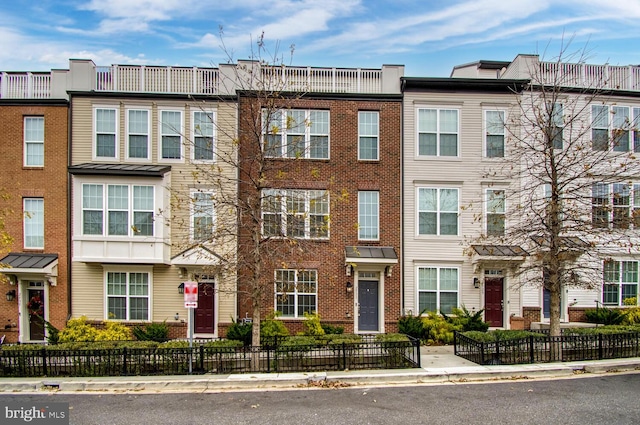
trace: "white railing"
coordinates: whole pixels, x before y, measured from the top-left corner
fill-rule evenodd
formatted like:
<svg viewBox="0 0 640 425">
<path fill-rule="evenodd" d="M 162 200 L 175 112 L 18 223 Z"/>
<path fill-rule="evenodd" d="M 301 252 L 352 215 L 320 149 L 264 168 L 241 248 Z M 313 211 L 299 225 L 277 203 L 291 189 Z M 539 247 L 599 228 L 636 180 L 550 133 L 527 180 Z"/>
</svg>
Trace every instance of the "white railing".
<svg viewBox="0 0 640 425">
<path fill-rule="evenodd" d="M 0 98 L 7 99 L 46 99 L 51 97 L 51 73 L 14 73 L 0 72 Z"/>
<path fill-rule="evenodd" d="M 153 93 L 209 94 L 217 94 L 219 86 L 219 73 L 217 69 L 209 68 L 160 67 L 154 66 L 136 66 L 115 65 L 107 67 L 96 67 L 96 91 L 136 92 Z"/>
<path fill-rule="evenodd" d="M 640 91 L 640 66 L 618 66 L 564 63 L 548 62 L 540 62 L 540 68 L 539 68 L 541 80 L 546 84 L 561 85 L 561 86 L 634 91 Z"/>
<path fill-rule="evenodd" d="M 382 70 L 353 68 L 352 69 L 338 68 L 287 67 L 264 67 L 263 72 L 263 81 L 280 86 L 283 91 L 314 92 L 349 93 L 382 93 Z"/>
</svg>

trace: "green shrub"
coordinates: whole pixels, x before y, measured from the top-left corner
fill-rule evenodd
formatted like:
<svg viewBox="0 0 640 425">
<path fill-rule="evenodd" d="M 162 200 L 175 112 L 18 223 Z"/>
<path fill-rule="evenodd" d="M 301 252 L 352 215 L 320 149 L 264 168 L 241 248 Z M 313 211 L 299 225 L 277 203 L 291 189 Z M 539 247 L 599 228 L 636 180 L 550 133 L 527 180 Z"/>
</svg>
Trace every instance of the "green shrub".
<svg viewBox="0 0 640 425">
<path fill-rule="evenodd" d="M 243 323 L 237 322 L 233 320 L 227 331 L 226 339 L 240 341 L 246 346 L 250 346 L 252 341 L 252 323 Z"/>
<path fill-rule="evenodd" d="M 317 345 L 317 341 L 314 336 L 302 335 L 298 335 L 294 336 L 290 336 L 286 338 L 280 343 L 278 347 L 278 351 L 309 351 L 309 349 Z"/>
<path fill-rule="evenodd" d="M 276 318 L 280 316 L 280 312 L 273 312 L 268 314 L 263 321 L 261 321 L 260 329 L 261 337 L 270 338 L 288 336 L 289 332 L 283 322 Z"/>
<path fill-rule="evenodd" d="M 378 342 L 408 342 L 410 341 L 407 335 L 406 334 L 398 333 L 389 333 L 385 334 L 380 334 L 376 335 L 375 340 Z"/>
<path fill-rule="evenodd" d="M 342 343 L 349 344 L 354 344 L 362 342 L 362 337 L 358 335 L 354 334 L 328 334 L 330 335 L 325 335 L 317 338 L 318 340 L 326 342 L 329 345 L 344 344 Z"/>
<path fill-rule="evenodd" d="M 143 327 L 139 326 L 135 326 L 133 329 L 133 334 L 138 340 L 143 341 L 152 341 L 163 342 L 168 340 L 169 331 L 169 327 L 166 323 L 166 321 L 159 323 L 155 322 L 147 324 Z"/>
<path fill-rule="evenodd" d="M 189 341 L 177 340 L 171 340 L 159 344 L 158 347 L 159 349 L 170 348 L 188 348 L 189 346 Z"/>
<path fill-rule="evenodd" d="M 422 321 L 425 329 L 426 340 L 427 344 L 452 344 L 454 337 L 454 331 L 460 331 L 463 325 L 450 323 L 441 315 L 434 312 L 429 312 L 426 317 L 422 317 Z"/>
<path fill-rule="evenodd" d="M 334 326 L 329 324 L 321 323 L 322 328 L 324 332 L 324 334 L 343 334 L 344 332 L 344 327 L 340 326 Z"/>
<path fill-rule="evenodd" d="M 59 342 L 78 342 L 95 341 L 98 334 L 98 330 L 86 322 L 86 316 L 82 316 L 78 318 L 71 319 L 67 322 L 66 327 L 59 332 Z"/>
<path fill-rule="evenodd" d="M 589 309 L 585 311 L 586 321 L 590 323 L 594 323 L 606 325 L 617 325 L 622 323 L 624 319 L 624 311 L 619 309 L 605 308 L 597 308 L 595 309 Z"/>
<path fill-rule="evenodd" d="M 210 341 L 203 344 L 205 348 L 238 348 L 243 346 L 244 345 L 242 341 L 236 340 L 231 340 L 227 339 L 225 340 L 220 340 Z"/>
<path fill-rule="evenodd" d="M 482 314 L 484 309 L 479 310 L 478 312 L 470 313 L 463 304 L 462 308 L 453 308 L 452 313 L 456 316 L 448 316 L 443 313 L 442 314 L 448 322 L 456 326 L 461 326 L 461 331 L 465 332 L 468 331 L 477 331 L 486 332 L 490 325 L 482 320 Z"/>
<path fill-rule="evenodd" d="M 634 308 L 629 308 L 625 310 L 625 313 L 624 318 L 622 323 L 627 325 L 631 325 L 640 324 L 640 307 L 632 307 Z"/>
<path fill-rule="evenodd" d="M 489 342 L 513 340 L 528 338 L 532 336 L 535 338 L 546 338 L 546 335 L 534 332 L 519 330 L 496 330 L 487 332 L 479 331 L 469 331 L 461 333 L 465 336 L 478 342 Z"/>
<path fill-rule="evenodd" d="M 318 314 L 314 313 L 311 314 L 307 312 L 304 312 L 305 319 L 303 323 L 304 329 L 304 335 L 311 336 L 324 335 L 325 331 L 321 325 L 320 318 Z"/>
<path fill-rule="evenodd" d="M 424 326 L 424 322 L 420 316 L 410 315 L 401 316 L 398 322 L 399 332 L 420 340 L 425 340 L 427 335 L 426 334 L 426 329 Z"/>
<path fill-rule="evenodd" d="M 127 327 L 127 326 L 120 322 L 110 321 L 105 321 L 105 329 L 99 330 L 96 336 L 95 341 L 125 341 L 133 339 L 131 328 Z"/>
<path fill-rule="evenodd" d="M 637 297 L 630 297 L 623 299 L 623 305 L 628 306 L 637 306 Z"/>
</svg>

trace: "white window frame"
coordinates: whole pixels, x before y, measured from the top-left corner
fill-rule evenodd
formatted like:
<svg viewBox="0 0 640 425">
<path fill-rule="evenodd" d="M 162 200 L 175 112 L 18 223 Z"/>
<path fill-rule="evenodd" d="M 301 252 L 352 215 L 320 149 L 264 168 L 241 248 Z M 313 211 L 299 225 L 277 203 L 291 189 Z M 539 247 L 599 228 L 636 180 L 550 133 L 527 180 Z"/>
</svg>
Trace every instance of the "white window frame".
<svg viewBox="0 0 640 425">
<path fill-rule="evenodd" d="M 296 109 L 273 111 L 271 117 L 267 117 L 266 109 L 262 109 L 263 129 L 263 148 L 266 156 L 273 158 L 294 159 L 301 158 L 308 159 L 325 160 L 330 159 L 331 143 L 330 131 L 331 123 L 330 111 L 319 109 Z M 326 137 L 326 156 L 312 156 L 313 147 L 311 145 L 313 136 Z M 297 137 L 301 137 L 300 143 L 304 145 L 302 155 L 296 154 L 290 155 L 288 136 L 293 135 Z M 314 114 L 319 114 L 326 115 L 326 133 L 323 131 L 314 131 Z M 279 138 L 280 143 L 276 151 L 272 154 L 266 140 L 265 135 L 269 135 L 275 138 Z M 296 122 L 295 126 L 291 125 L 294 120 L 287 117 L 302 113 L 304 114 L 304 122 L 300 123 Z M 272 118 L 271 122 L 267 123 L 267 118 Z"/>
<path fill-rule="evenodd" d="M 379 111 L 358 111 L 358 160 L 363 161 L 379 161 L 380 157 L 380 139 L 379 135 L 380 129 L 379 122 Z M 362 145 L 364 139 L 375 139 L 375 154 L 373 158 L 363 158 L 363 152 L 364 150 Z M 374 118 L 374 120 L 368 119 L 372 117 Z"/>
<path fill-rule="evenodd" d="M 461 154 L 460 115 L 460 108 L 432 107 L 423 106 L 416 109 L 416 156 L 420 158 L 459 158 Z M 423 134 L 435 134 L 436 138 L 436 154 L 420 154 L 420 135 Z M 456 137 L 456 155 L 442 155 L 441 150 L 441 139 L 443 135 L 455 135 Z M 436 126 L 435 131 L 431 129 L 422 129 L 420 122 L 420 111 L 435 111 L 436 115 Z M 443 112 L 455 112 L 456 118 L 456 129 L 454 132 L 450 131 L 443 131 L 442 119 L 441 118 Z"/>
<path fill-rule="evenodd" d="M 592 141 L 592 149 L 599 151 L 611 151 L 617 153 L 629 152 L 635 148 L 631 137 L 633 120 L 632 113 L 635 113 L 635 109 L 628 106 L 614 105 L 597 105 L 592 105 L 591 110 L 591 138 L 594 139 L 594 131 L 607 131 L 607 140 L 606 149 L 596 149 Z M 626 139 L 623 148 L 619 148 L 617 140 Z M 598 115 L 595 109 L 602 109 L 605 115 Z"/>
<path fill-rule="evenodd" d="M 283 269 L 276 269 L 274 272 L 274 311 L 282 313 L 281 317 L 286 318 L 295 319 L 304 318 L 304 311 L 299 313 L 300 303 L 300 297 L 305 296 L 314 297 L 314 306 L 308 313 L 318 312 L 318 271 L 313 269 L 307 270 Z M 313 275 L 316 279 L 310 280 L 314 285 L 314 292 L 303 292 L 299 290 L 299 287 L 303 285 L 300 281 L 300 275 L 307 274 Z M 279 300 L 283 299 L 286 295 L 293 296 L 293 315 L 287 314 L 286 316 L 279 308 Z M 293 287 L 293 291 L 284 290 L 279 290 L 278 285 L 284 282 L 284 279 L 279 279 L 279 273 L 286 274 L 293 274 L 294 278 Z M 288 289 L 286 288 L 279 288 L 282 289 Z"/>
<path fill-rule="evenodd" d="M 633 122 L 631 130 L 632 134 L 631 138 L 632 148 L 634 153 L 640 153 L 640 107 L 632 107 L 633 117 Z"/>
<path fill-rule="evenodd" d="M 492 110 L 484 110 L 483 118 L 484 120 L 484 157 L 489 159 L 500 158 L 504 158 L 506 154 L 506 110 L 490 109 Z M 502 136 L 502 155 L 489 155 L 489 136 Z M 501 125 L 496 124 L 489 120 L 489 114 L 502 114 L 501 121 Z"/>
<path fill-rule="evenodd" d="M 591 222 L 593 226 L 599 228 L 618 229 L 640 229 L 640 184 L 632 182 L 610 183 L 605 184 L 598 182 L 592 185 L 591 204 L 592 202 Z M 599 223 L 594 220 L 594 214 L 597 209 L 606 210 L 607 216 L 606 223 Z M 628 212 L 624 215 L 625 220 L 616 220 L 616 211 L 625 210 Z M 597 187 L 606 188 L 606 193 L 595 189 Z M 596 193 L 600 195 L 606 194 L 606 199 L 604 196 L 594 197 Z M 627 196 L 617 197 L 619 193 L 627 194 Z M 605 200 L 604 204 L 600 201 L 596 203 L 596 199 Z M 622 202 L 626 199 L 626 204 Z"/>
<path fill-rule="evenodd" d="M 379 191 L 358 191 L 358 240 L 364 240 L 375 241 L 380 239 L 380 206 Z M 371 199 L 370 197 L 374 197 L 376 199 Z"/>
<path fill-rule="evenodd" d="M 415 268 L 416 284 L 416 305 L 420 314 L 422 314 L 422 309 L 420 303 L 420 293 L 436 293 L 436 303 L 437 311 L 441 313 L 442 294 L 445 293 L 449 294 L 454 293 L 456 294 L 456 303 L 452 308 L 460 306 L 460 293 L 461 271 L 460 267 L 456 266 L 419 265 Z M 436 287 L 434 288 L 421 289 L 420 272 L 421 269 L 435 270 L 436 274 Z M 442 274 L 443 270 L 455 270 L 457 279 L 456 284 L 456 290 L 448 288 L 443 289 Z M 445 314 L 450 314 L 450 311 L 444 311 Z"/>
<path fill-rule="evenodd" d="M 506 193 L 505 189 L 495 188 L 489 188 L 485 190 L 485 232 L 487 236 L 495 236 L 500 237 L 505 235 L 506 227 Z M 490 215 L 501 215 L 502 219 L 503 229 L 502 233 L 489 233 L 489 220 Z M 502 200 L 497 200 L 497 205 L 493 206 L 491 201 L 497 199 L 496 193 L 501 193 Z"/>
<path fill-rule="evenodd" d="M 151 110 L 144 108 L 127 108 L 125 112 L 125 125 L 126 129 L 125 152 L 125 159 L 133 161 L 151 161 L 151 155 Z M 144 157 L 132 157 L 130 154 L 131 145 L 130 147 L 131 136 L 146 136 L 146 145 L 147 155 Z M 133 112 L 142 112 L 146 113 L 146 128 L 144 132 L 131 132 L 131 118 L 130 114 Z"/>
<path fill-rule="evenodd" d="M 158 150 L 157 152 L 158 162 L 163 162 L 180 163 L 184 162 L 185 157 L 184 152 L 184 130 L 185 126 L 184 119 L 184 110 L 176 108 L 160 108 L 158 111 Z M 164 144 L 163 139 L 164 136 L 173 137 L 178 136 L 179 140 L 180 156 L 179 158 L 163 158 L 163 148 Z M 178 129 L 174 128 L 167 124 L 167 131 L 165 134 L 165 125 L 163 125 L 164 113 L 178 113 L 180 117 L 180 128 Z"/>
<path fill-rule="evenodd" d="M 330 196 L 328 191 L 324 190 L 273 189 L 264 189 L 262 193 L 262 200 L 261 215 L 263 228 L 262 229 L 263 237 L 281 238 L 286 237 L 296 239 L 326 240 L 330 238 L 329 220 L 330 212 Z M 265 231 L 265 217 L 273 215 L 281 217 L 279 225 L 280 231 L 277 235 L 273 234 L 267 235 Z M 304 221 L 304 236 L 291 236 L 289 233 L 289 218 L 290 216 Z M 312 235 L 312 217 L 322 217 L 323 221 L 322 233 L 326 233 L 325 235 L 319 236 Z M 325 198 L 326 210 L 318 212 L 313 210 L 313 199 Z M 289 198 L 303 202 L 303 210 L 290 211 L 288 204 Z M 274 207 L 273 211 L 269 209 L 269 205 Z"/>
<path fill-rule="evenodd" d="M 95 105 L 93 111 L 93 128 L 92 132 L 93 136 L 93 160 L 117 160 L 120 158 L 119 139 L 119 107 L 112 105 Z M 99 110 L 109 110 L 114 112 L 114 126 L 113 130 L 107 131 L 101 131 L 100 134 L 111 134 L 114 138 L 114 142 L 115 156 L 98 156 L 98 129 L 97 116 Z"/>
<path fill-rule="evenodd" d="M 103 275 L 104 295 L 104 320 L 114 320 L 126 322 L 147 322 L 152 320 L 153 316 L 152 308 L 153 304 L 153 269 L 150 267 L 127 267 L 105 266 Z M 121 273 L 126 275 L 125 290 L 125 294 L 111 294 L 109 286 L 109 275 L 114 273 Z M 125 318 L 117 318 L 109 317 L 109 298 L 125 298 Z M 147 293 L 143 295 L 137 294 L 132 294 L 131 274 L 147 274 Z M 145 318 L 132 319 L 131 310 L 131 298 L 147 299 L 147 314 Z"/>
<path fill-rule="evenodd" d="M 191 140 L 192 140 L 190 157 L 193 162 L 198 163 L 206 163 L 215 162 L 216 154 L 216 140 L 217 118 L 216 110 L 210 109 L 205 110 L 200 109 L 191 111 Z M 205 137 L 211 137 L 211 159 L 196 158 L 197 142 L 198 138 L 202 138 Z M 207 126 L 211 125 L 211 136 L 203 135 L 201 130 L 197 124 L 196 126 L 196 115 L 200 114 L 205 114 L 210 121 Z"/>
<path fill-rule="evenodd" d="M 25 249 L 44 249 L 45 226 L 44 223 L 44 198 L 23 198 L 23 244 Z M 37 206 L 37 210 L 34 210 L 33 206 Z"/>
<path fill-rule="evenodd" d="M 190 237 L 191 241 L 210 242 L 215 231 L 216 222 L 215 203 L 213 198 L 214 194 L 214 190 L 192 190 L 190 193 Z M 206 217 L 210 216 L 212 222 L 209 236 L 205 238 L 196 237 L 196 220 L 200 217 Z M 201 196 L 209 197 L 211 204 L 210 212 L 201 212 L 198 207 L 198 202 L 197 198 Z"/>
<path fill-rule="evenodd" d="M 638 297 L 638 291 L 640 271 L 640 267 L 638 261 L 614 260 L 608 261 L 603 261 L 602 267 L 603 273 L 602 298 L 602 304 L 610 306 L 624 306 L 624 298 Z M 612 302 L 605 299 L 607 286 L 617 286 L 617 298 L 616 302 Z M 624 286 L 630 287 L 634 287 L 635 291 L 631 294 L 627 293 L 628 297 L 624 297 Z M 614 264 L 617 266 L 615 271 L 607 271 L 607 264 Z"/>
<path fill-rule="evenodd" d="M 553 132 L 550 136 L 552 139 L 551 143 L 554 149 L 561 150 L 564 148 L 564 129 L 565 125 L 564 120 L 564 104 L 559 102 L 555 102 L 552 106 L 552 110 L 550 111 L 551 129 Z"/>
<path fill-rule="evenodd" d="M 40 168 L 44 167 L 44 142 L 45 118 L 42 116 L 25 116 L 23 120 L 24 159 L 24 166 L 29 167 Z M 32 129 L 29 123 L 38 123 L 37 129 Z M 36 148 L 38 152 L 35 157 L 31 151 Z"/>
<path fill-rule="evenodd" d="M 115 183 L 106 184 L 102 183 L 81 183 L 80 204 L 82 213 L 80 227 L 83 236 L 103 237 L 112 238 L 136 238 L 153 237 L 157 235 L 156 222 L 154 213 L 158 196 L 156 186 L 149 184 L 137 184 Z M 109 186 L 127 186 L 127 204 L 126 208 L 127 216 L 127 234 L 123 235 L 109 234 L 109 211 L 126 211 L 123 208 L 111 207 L 109 203 Z M 85 213 L 90 211 L 100 211 L 102 216 L 102 233 L 85 233 Z M 151 228 L 152 234 L 146 235 L 135 231 L 136 213 L 151 214 L 152 220 Z M 137 205 L 137 197 L 135 197 L 136 188 L 152 188 L 151 192 L 153 196 L 153 209 L 144 208 Z M 93 198 L 101 201 L 101 207 L 93 207 L 85 206 L 85 189 L 89 186 L 101 187 L 101 196 Z"/>
<path fill-rule="evenodd" d="M 461 234 L 460 221 L 460 189 L 455 187 L 444 187 L 420 186 L 416 189 L 416 235 L 420 237 L 431 236 L 457 237 Z M 441 214 L 452 214 L 454 211 L 445 211 L 441 210 L 441 192 L 444 190 L 455 190 L 457 194 L 457 198 L 456 225 L 457 230 L 455 234 L 441 234 Z M 436 233 L 420 233 L 420 213 L 436 213 Z M 436 200 L 437 205 L 436 210 L 421 210 L 420 201 L 420 193 L 424 190 L 435 190 L 437 195 Z"/>
</svg>

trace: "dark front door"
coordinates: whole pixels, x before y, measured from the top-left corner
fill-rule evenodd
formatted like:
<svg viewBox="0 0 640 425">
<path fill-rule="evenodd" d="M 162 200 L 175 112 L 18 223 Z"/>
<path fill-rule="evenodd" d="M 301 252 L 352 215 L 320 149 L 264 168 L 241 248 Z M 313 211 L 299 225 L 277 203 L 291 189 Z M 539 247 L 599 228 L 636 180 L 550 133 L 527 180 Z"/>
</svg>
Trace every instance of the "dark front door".
<svg viewBox="0 0 640 425">
<path fill-rule="evenodd" d="M 379 331 L 378 292 L 378 281 L 359 281 L 358 286 L 359 319 L 358 324 L 358 331 Z"/>
<path fill-rule="evenodd" d="M 198 306 L 195 310 L 194 328 L 196 333 L 213 334 L 215 329 L 214 316 L 214 282 L 199 282 L 198 287 Z"/>
<path fill-rule="evenodd" d="M 485 277 L 485 321 L 489 323 L 493 327 L 503 327 L 503 297 L 504 277 Z"/>
<path fill-rule="evenodd" d="M 44 341 L 45 337 L 45 325 L 44 321 L 45 313 L 45 308 L 44 289 L 28 289 L 28 297 L 27 308 L 29 316 L 29 340 L 34 341 Z"/>
</svg>

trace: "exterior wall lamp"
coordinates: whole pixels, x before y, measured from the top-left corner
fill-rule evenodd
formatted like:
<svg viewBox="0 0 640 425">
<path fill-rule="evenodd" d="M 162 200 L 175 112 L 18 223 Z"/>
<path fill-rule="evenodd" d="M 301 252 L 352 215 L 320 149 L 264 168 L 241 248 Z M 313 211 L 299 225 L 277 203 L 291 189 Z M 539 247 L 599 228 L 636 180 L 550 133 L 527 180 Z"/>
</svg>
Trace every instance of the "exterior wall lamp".
<svg viewBox="0 0 640 425">
<path fill-rule="evenodd" d="M 473 282 L 474 288 L 478 289 L 480 286 L 480 282 L 479 278 L 475 277 L 474 276 Z"/>
<path fill-rule="evenodd" d="M 16 293 L 15 289 L 11 289 L 13 290 L 9 290 L 6 294 L 6 300 L 10 302 L 11 302 L 15 299 Z"/>
<path fill-rule="evenodd" d="M 178 287 L 178 293 L 182 295 L 183 293 L 184 295 L 184 289 L 185 285 L 183 281 Z"/>
<path fill-rule="evenodd" d="M 349 293 L 353 291 L 353 285 L 351 281 L 347 281 L 346 286 L 346 292 Z"/>
</svg>

